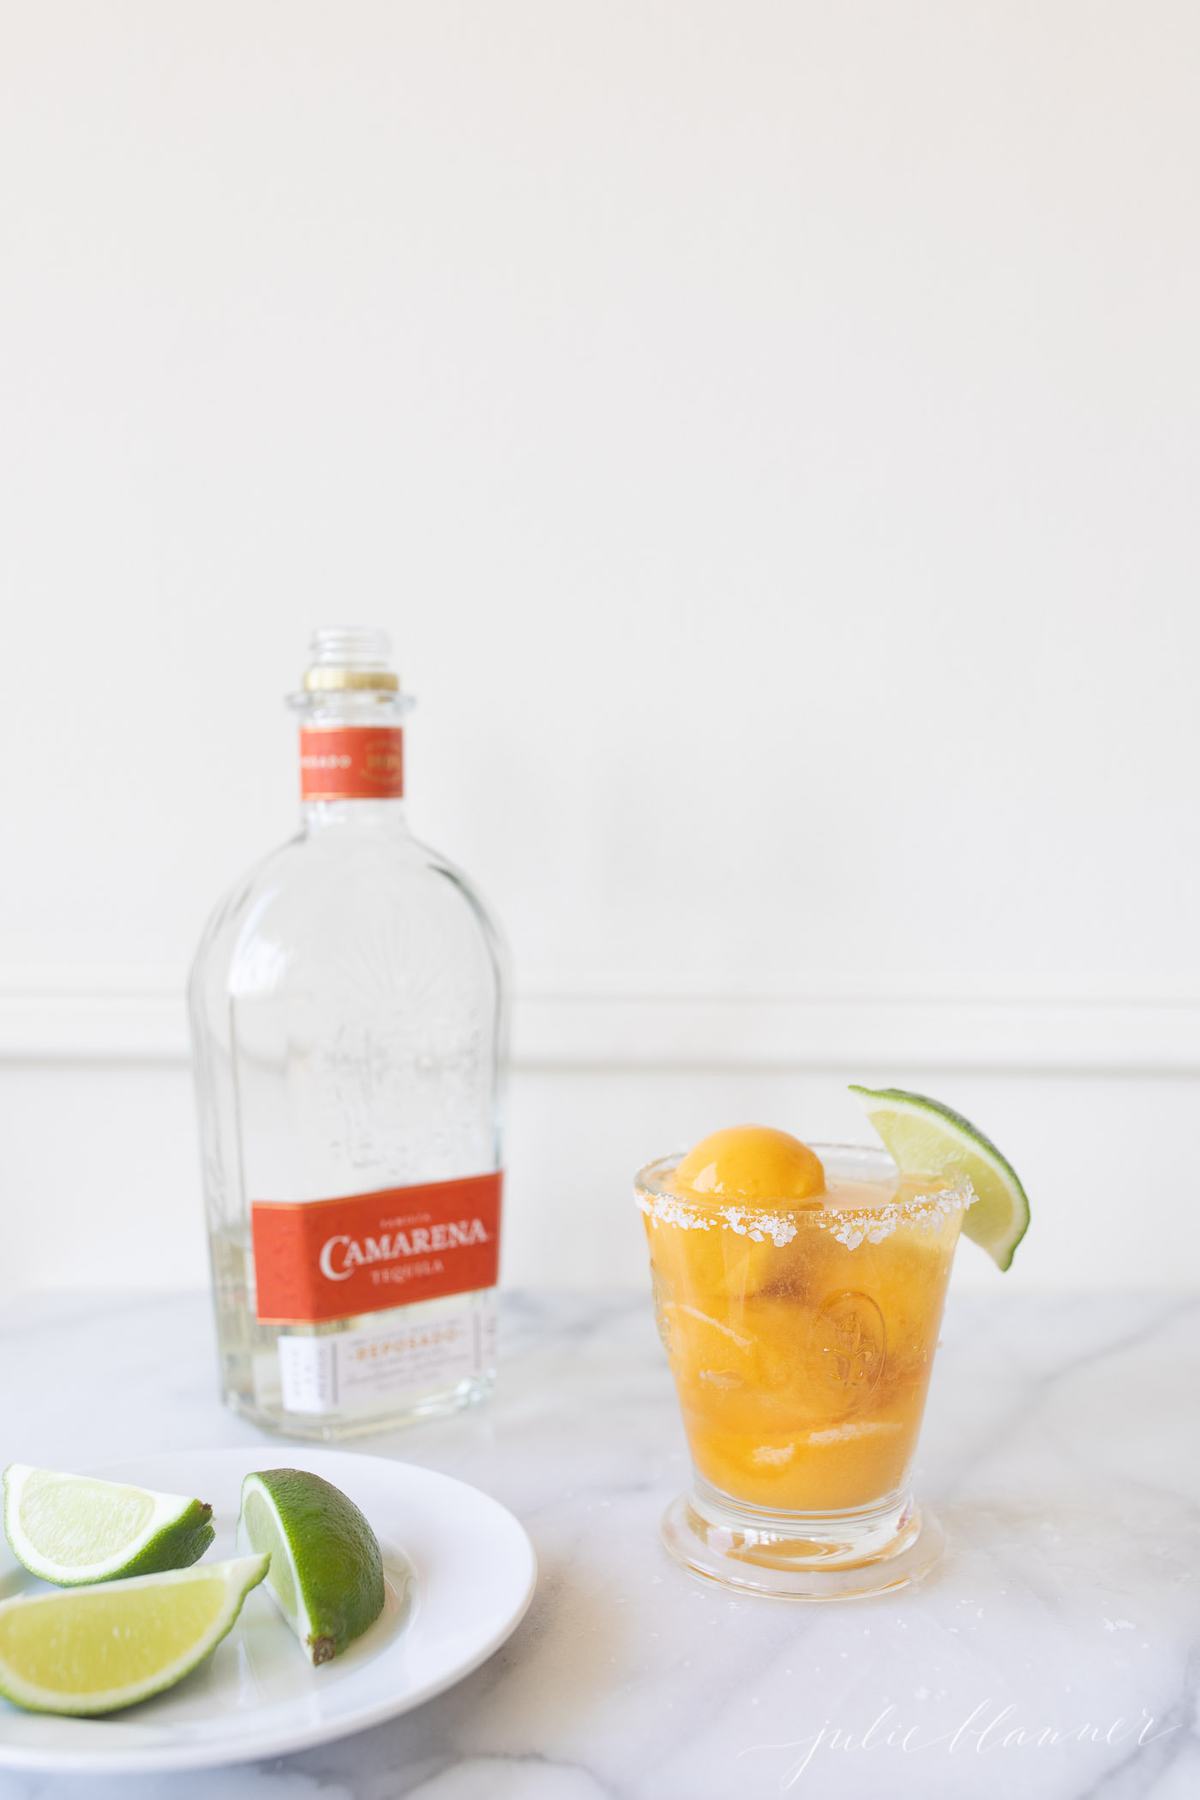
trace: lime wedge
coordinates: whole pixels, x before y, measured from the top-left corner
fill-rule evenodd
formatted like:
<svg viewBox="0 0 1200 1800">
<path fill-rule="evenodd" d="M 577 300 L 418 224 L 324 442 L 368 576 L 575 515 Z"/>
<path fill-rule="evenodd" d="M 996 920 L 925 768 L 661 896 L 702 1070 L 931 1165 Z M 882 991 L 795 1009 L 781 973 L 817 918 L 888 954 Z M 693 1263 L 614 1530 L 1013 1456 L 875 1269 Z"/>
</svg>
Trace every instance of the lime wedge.
<svg viewBox="0 0 1200 1800">
<path fill-rule="evenodd" d="M 10 1545 L 18 1560 L 33 1574 L 61 1586 L 73 1586 L 184 1568 L 196 1562 L 213 1541 L 212 1508 L 196 1499 L 12 1463 L 4 1472 L 4 1527 Z"/>
<path fill-rule="evenodd" d="M 64 1592 L 26 1594 L 0 1602 L 0 1694 L 27 1710 L 77 1715 L 106 1714 L 172 1687 L 201 1662 L 229 1632 L 249 1591 L 266 1576 L 268 1557 L 254 1556 Z"/>
<path fill-rule="evenodd" d="M 268 1590 L 315 1665 L 328 1661 L 369 1628 L 384 1607 L 385 1595 L 382 1559 L 378 1541 L 363 1514 L 339 1488 L 311 1472 L 286 1468 L 250 1474 L 244 1479 L 238 1533 L 240 1546 L 269 1554 L 271 1563 Z"/>
<path fill-rule="evenodd" d="M 967 1176 L 977 1198 L 964 1215 L 963 1233 L 986 1250 L 1001 1270 L 1007 1270 L 1031 1220 L 1027 1195 L 1014 1169 L 991 1141 L 959 1113 L 931 1098 L 897 1089 L 874 1090 L 853 1084 L 850 1090 L 860 1096 L 872 1124 L 903 1174 L 934 1174 L 949 1173 Z"/>
</svg>

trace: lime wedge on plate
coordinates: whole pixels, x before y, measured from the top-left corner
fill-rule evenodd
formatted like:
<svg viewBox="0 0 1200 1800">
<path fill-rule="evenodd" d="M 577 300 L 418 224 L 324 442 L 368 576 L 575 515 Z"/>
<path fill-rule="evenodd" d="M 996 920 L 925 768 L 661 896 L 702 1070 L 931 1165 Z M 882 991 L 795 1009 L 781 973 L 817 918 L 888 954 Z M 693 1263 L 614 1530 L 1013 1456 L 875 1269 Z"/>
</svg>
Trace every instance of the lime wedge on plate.
<svg viewBox="0 0 1200 1800">
<path fill-rule="evenodd" d="M 268 1557 L 253 1556 L 63 1592 L 24 1594 L 0 1603 L 0 1694 L 27 1710 L 77 1715 L 107 1714 L 175 1685 L 214 1649 L 235 1623 L 247 1593 L 266 1576 Z"/>
<path fill-rule="evenodd" d="M 963 1233 L 987 1251 L 1001 1270 L 1007 1270 L 1031 1220 L 1027 1194 L 1013 1168 L 990 1140 L 958 1112 L 931 1098 L 897 1089 L 874 1090 L 853 1084 L 851 1090 L 862 1099 L 869 1118 L 902 1173 L 931 1175 L 949 1173 L 968 1177 L 977 1199 L 964 1214 Z"/>
<path fill-rule="evenodd" d="M 59 1586 L 73 1586 L 185 1568 L 197 1561 L 213 1541 L 212 1508 L 196 1499 L 12 1463 L 4 1472 L 4 1527 L 10 1545 L 18 1560 L 32 1573 Z"/>
<path fill-rule="evenodd" d="M 337 1486 L 308 1471 L 286 1468 L 252 1473 L 243 1481 L 238 1532 L 239 1546 L 270 1554 L 271 1563 L 268 1590 L 314 1664 L 326 1663 L 366 1630 L 382 1612 L 386 1598 L 380 1544 L 363 1514 Z"/>
</svg>

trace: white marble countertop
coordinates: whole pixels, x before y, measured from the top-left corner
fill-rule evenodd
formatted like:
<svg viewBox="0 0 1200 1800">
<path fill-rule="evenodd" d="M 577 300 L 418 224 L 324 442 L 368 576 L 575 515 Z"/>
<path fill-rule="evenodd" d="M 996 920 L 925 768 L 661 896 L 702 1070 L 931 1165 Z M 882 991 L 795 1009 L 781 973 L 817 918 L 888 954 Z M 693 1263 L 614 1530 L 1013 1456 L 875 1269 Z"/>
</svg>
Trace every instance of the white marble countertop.
<svg viewBox="0 0 1200 1800">
<path fill-rule="evenodd" d="M 1200 1792 L 1197 1686 L 1200 1637 L 1200 1458 L 1195 1427 L 1200 1376 L 1200 1297 L 1032 1297 L 998 1293 L 951 1296 L 918 1465 L 918 1492 L 939 1511 L 950 1538 L 945 1564 L 920 1590 L 832 1607 L 733 1598 L 680 1572 L 657 1543 L 658 1515 L 686 1478 L 682 1436 L 647 1297 L 508 1297 L 501 1391 L 485 1411 L 360 1444 L 469 1479 L 513 1508 L 535 1540 L 542 1574 L 531 1612 L 505 1649 L 455 1690 L 387 1726 L 280 1762 L 197 1775 L 96 1780 L 0 1775 L 0 1800 L 309 1800 L 511 1800 L 738 1800 L 807 1791 L 824 1800 L 982 1796 L 1179 1800 Z M 216 1399 L 207 1298 L 58 1296 L 19 1301 L 0 1320 L 0 1401 L 5 1457 L 70 1468 L 154 1450 L 259 1443 L 261 1434 L 223 1411 Z"/>
</svg>

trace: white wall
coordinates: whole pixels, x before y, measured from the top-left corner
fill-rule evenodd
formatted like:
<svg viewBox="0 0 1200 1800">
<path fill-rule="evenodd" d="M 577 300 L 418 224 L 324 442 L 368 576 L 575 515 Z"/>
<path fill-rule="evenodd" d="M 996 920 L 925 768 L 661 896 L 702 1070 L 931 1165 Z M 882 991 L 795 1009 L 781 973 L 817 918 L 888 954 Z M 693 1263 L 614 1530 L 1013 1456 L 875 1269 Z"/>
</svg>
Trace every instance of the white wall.
<svg viewBox="0 0 1200 1800">
<path fill-rule="evenodd" d="M 1194 1280 L 1198 1179 L 1192 1150 L 1200 1060 L 1198 570 L 1200 13 L 1185 0 L 825 4 L 599 2 L 46 4 L 8 11 L 0 60 L 0 454 L 5 874 L 0 887 L 0 1157 L 7 1215 L 0 1285 L 204 1279 L 178 988 L 208 905 L 239 868 L 291 828 L 294 746 L 279 704 L 318 620 L 388 624 L 421 704 L 409 742 L 416 824 L 481 877 L 510 929 L 520 980 L 509 1273 L 522 1279 L 637 1279 L 641 1257 L 625 1197 L 630 1165 L 719 1121 L 758 1115 L 822 1136 L 854 1128 L 843 1082 L 859 1074 L 921 1083 L 976 1111 L 1027 1173 L 1039 1218 L 1012 1281 L 1081 1284 Z"/>
</svg>

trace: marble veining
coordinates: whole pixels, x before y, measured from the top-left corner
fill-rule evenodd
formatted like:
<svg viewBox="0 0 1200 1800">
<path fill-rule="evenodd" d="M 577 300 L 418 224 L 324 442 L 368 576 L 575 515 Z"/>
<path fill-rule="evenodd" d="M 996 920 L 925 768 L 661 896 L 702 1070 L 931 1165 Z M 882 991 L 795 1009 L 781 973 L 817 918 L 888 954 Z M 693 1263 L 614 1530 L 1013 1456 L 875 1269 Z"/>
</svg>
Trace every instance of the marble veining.
<svg viewBox="0 0 1200 1800">
<path fill-rule="evenodd" d="M 0 1800 L 394 1800 L 744 1800 L 805 1792 L 826 1800 L 1028 1795 L 1031 1800 L 1183 1800 L 1200 1791 L 1196 1677 L 1200 1659 L 1200 1452 L 1196 1443 L 1200 1300 L 1148 1295 L 1037 1297 L 997 1292 L 951 1296 L 919 1458 L 917 1489 L 940 1512 L 950 1543 L 941 1571 L 917 1591 L 829 1608 L 732 1598 L 680 1573 L 657 1544 L 658 1515 L 685 1480 L 685 1452 L 648 1296 L 506 1296 L 500 1389 L 490 1408 L 361 1444 L 362 1450 L 405 1457 L 474 1482 L 513 1508 L 533 1536 L 542 1568 L 538 1593 L 523 1626 L 495 1658 L 453 1691 L 385 1727 L 289 1759 L 206 1774 L 91 1780 L 0 1773 Z M 57 1295 L 17 1302 L 0 1316 L 0 1402 L 5 1458 L 78 1467 L 152 1450 L 262 1443 L 256 1429 L 224 1412 L 217 1400 L 206 1298 Z"/>
</svg>

